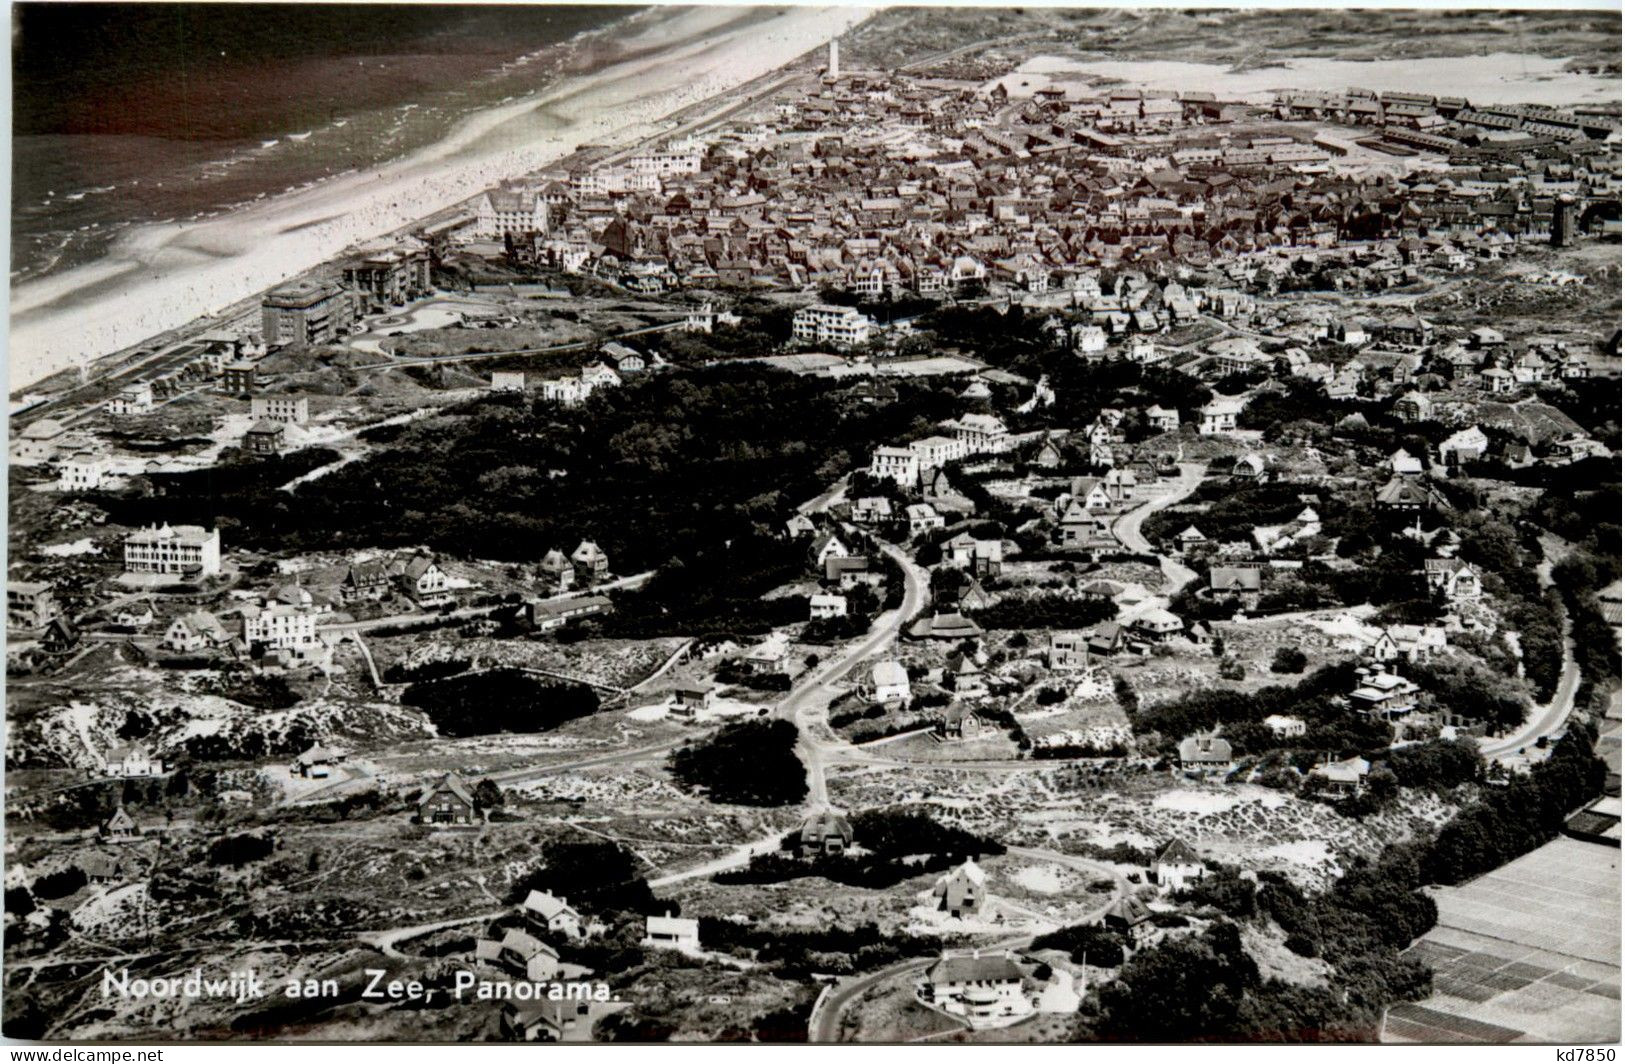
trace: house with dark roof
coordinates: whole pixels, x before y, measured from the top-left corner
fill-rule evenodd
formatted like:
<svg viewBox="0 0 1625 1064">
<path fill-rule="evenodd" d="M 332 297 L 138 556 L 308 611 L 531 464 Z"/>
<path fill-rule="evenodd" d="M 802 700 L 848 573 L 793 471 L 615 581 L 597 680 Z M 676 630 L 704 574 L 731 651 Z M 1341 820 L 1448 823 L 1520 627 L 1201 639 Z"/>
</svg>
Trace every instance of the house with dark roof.
<svg viewBox="0 0 1625 1064">
<path fill-rule="evenodd" d="M 345 602 L 366 601 L 376 601 L 385 597 L 390 593 L 390 579 L 387 564 L 382 558 L 363 561 L 355 561 L 350 564 L 340 586 L 340 596 Z"/>
<path fill-rule="evenodd" d="M 930 617 L 921 619 L 909 627 L 909 637 L 915 639 L 931 639 L 960 640 L 980 636 L 983 631 L 980 626 L 957 611 L 950 612 L 934 612 Z"/>
<path fill-rule="evenodd" d="M 471 793 L 464 782 L 454 773 L 447 772 L 438 781 L 424 790 L 417 803 L 419 822 L 425 824 L 448 825 L 469 825 L 477 822 L 475 803 Z"/>
<path fill-rule="evenodd" d="M 1184 889 L 1189 883 L 1201 878 L 1205 872 L 1205 864 L 1192 848 L 1180 838 L 1171 839 L 1156 855 L 1151 866 L 1152 877 L 1163 893 Z"/>
<path fill-rule="evenodd" d="M 845 816 L 830 810 L 822 810 L 809 816 L 803 821 L 798 834 L 797 845 L 802 856 L 809 857 L 827 854 L 841 855 L 854 844 L 854 834 L 851 825 Z"/>
<path fill-rule="evenodd" d="M 77 858 L 75 863 L 84 874 L 87 881 L 93 884 L 102 884 L 120 881 L 128 875 L 128 863 L 123 856 L 98 850 L 93 850 Z"/>
<path fill-rule="evenodd" d="M 1102 920 L 1103 925 L 1126 934 L 1135 948 L 1143 948 L 1154 937 L 1156 929 L 1150 911 L 1144 902 L 1130 895 L 1121 898 L 1108 909 Z"/>
<path fill-rule="evenodd" d="M 101 836 L 109 841 L 125 841 L 133 839 L 140 833 L 135 822 L 121 803 L 102 825 L 100 830 Z"/>
<path fill-rule="evenodd" d="M 935 1008 L 962 1017 L 974 1026 L 995 1022 L 1006 1022 L 1011 1018 L 1029 1015 L 1035 1007 L 1026 990 L 1025 975 L 1009 953 L 983 954 L 979 951 L 966 955 L 944 956 L 927 970 L 920 987 L 920 999 Z"/>
<path fill-rule="evenodd" d="M 1210 596 L 1216 599 L 1234 600 L 1242 609 L 1253 610 L 1258 607 L 1263 581 L 1263 569 L 1250 566 L 1215 566 L 1209 573 L 1208 588 Z"/>
<path fill-rule="evenodd" d="M 1425 510 L 1442 511 L 1452 509 L 1448 501 L 1438 489 L 1433 485 L 1411 477 L 1393 477 L 1375 493 L 1375 503 L 1378 509 L 1388 512 L 1419 512 Z"/>
</svg>

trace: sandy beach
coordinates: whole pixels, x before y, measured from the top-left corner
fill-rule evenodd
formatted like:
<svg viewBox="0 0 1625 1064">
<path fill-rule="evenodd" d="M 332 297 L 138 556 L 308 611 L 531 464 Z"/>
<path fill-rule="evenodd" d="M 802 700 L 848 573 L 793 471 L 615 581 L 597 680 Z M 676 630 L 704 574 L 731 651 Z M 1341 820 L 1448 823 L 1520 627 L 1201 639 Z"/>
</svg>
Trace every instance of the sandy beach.
<svg viewBox="0 0 1625 1064">
<path fill-rule="evenodd" d="M 129 233 L 99 262 L 17 286 L 11 293 L 8 371 L 11 391 L 213 313 L 361 243 L 464 200 L 499 181 L 545 167 L 586 144 L 627 144 L 658 133 L 661 118 L 781 68 L 868 17 L 869 8 L 712 8 L 652 10 L 614 39 L 623 57 L 589 74 L 569 77 L 544 92 L 473 116 L 432 147 L 375 170 L 346 175 L 221 216 L 192 223 L 146 226 Z"/>
</svg>

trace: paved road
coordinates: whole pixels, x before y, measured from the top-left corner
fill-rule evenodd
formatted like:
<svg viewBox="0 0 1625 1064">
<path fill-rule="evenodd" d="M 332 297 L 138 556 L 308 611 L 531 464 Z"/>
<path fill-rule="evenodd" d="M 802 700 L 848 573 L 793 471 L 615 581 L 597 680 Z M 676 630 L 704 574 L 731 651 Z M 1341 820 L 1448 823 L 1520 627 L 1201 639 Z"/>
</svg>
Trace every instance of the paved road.
<svg viewBox="0 0 1625 1064">
<path fill-rule="evenodd" d="M 1146 518 L 1154 513 L 1178 503 L 1194 492 L 1203 479 L 1206 467 L 1198 463 L 1181 463 L 1179 476 L 1163 494 L 1123 514 L 1113 525 L 1113 532 L 1127 550 L 1143 554 L 1156 554 L 1153 547 L 1143 536 L 1141 528 Z"/>
<path fill-rule="evenodd" d="M 364 932 L 355 936 L 361 941 L 378 948 L 384 955 L 400 959 L 403 955 L 395 948 L 398 942 L 428 934 L 437 931 L 476 922 L 486 922 L 507 914 L 512 910 L 504 909 L 493 912 L 466 916 L 377 932 Z"/>
<path fill-rule="evenodd" d="M 488 774 L 484 777 L 504 785 L 521 783 L 554 775 L 586 769 L 647 761 L 661 757 L 693 738 L 695 734 L 685 734 L 674 739 L 648 746 L 619 750 L 582 759 L 543 766 L 529 766 Z"/>
<path fill-rule="evenodd" d="M 1546 705 L 1533 707 L 1529 718 L 1522 727 L 1505 737 L 1486 737 L 1480 740 L 1481 752 L 1488 758 L 1518 757 L 1519 751 L 1543 737 L 1554 737 L 1565 729 L 1573 707 L 1580 676 L 1574 648 L 1571 618 L 1565 608 L 1563 619 L 1564 660 L 1558 683 L 1552 698 Z M 1543 561 L 1535 568 L 1543 589 L 1552 586 L 1551 573 L 1553 562 L 1571 550 L 1573 545 L 1549 532 L 1542 535 Z"/>
<path fill-rule="evenodd" d="M 1575 656 L 1570 621 L 1565 612 L 1564 621 L 1564 658 L 1562 671 L 1552 699 L 1544 706 L 1534 707 L 1529 718 L 1521 728 L 1505 737 L 1486 737 L 1480 741 L 1482 753 L 1489 759 L 1516 756 L 1520 750 L 1534 743 L 1542 737 L 1554 737 L 1565 729 L 1572 710 L 1579 680 L 1579 670 Z"/>
<path fill-rule="evenodd" d="M 812 678 L 801 685 L 780 703 L 776 711 L 779 716 L 794 721 L 799 731 L 798 751 L 808 770 L 808 804 L 815 809 L 828 805 L 825 765 L 832 748 L 846 744 L 829 742 L 816 737 L 815 731 L 827 730 L 827 707 L 839 692 L 830 686 L 832 681 L 843 675 L 857 663 L 881 650 L 895 639 L 904 625 L 923 607 L 929 586 L 927 573 L 896 546 L 882 542 L 879 548 L 901 568 L 905 582 L 903 603 L 898 608 L 880 615 L 866 637 L 818 668 Z"/>
<path fill-rule="evenodd" d="M 905 960 L 837 986 L 824 998 L 809 1020 L 809 1042 L 839 1042 L 842 1012 L 851 1004 L 872 988 L 906 974 L 925 970 L 937 961 L 936 956 Z M 1134 886 L 1113 867 L 1082 858 L 1047 850 L 1012 846 L 1008 852 L 1021 857 L 1058 863 L 1080 870 L 1108 876 L 1113 880 L 1115 888 L 1111 897 L 1078 920 L 1080 924 L 1093 923 L 1102 918 L 1108 909 L 1132 890 Z M 998 941 L 981 947 L 987 950 L 1030 950 L 1035 936 L 1028 935 Z"/>
</svg>

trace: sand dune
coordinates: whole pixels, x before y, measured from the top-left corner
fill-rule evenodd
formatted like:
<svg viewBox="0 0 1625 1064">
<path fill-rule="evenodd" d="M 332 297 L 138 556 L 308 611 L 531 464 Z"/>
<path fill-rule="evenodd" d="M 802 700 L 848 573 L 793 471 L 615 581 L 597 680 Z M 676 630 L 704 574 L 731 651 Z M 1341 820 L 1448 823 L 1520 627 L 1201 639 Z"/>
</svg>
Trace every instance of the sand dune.
<svg viewBox="0 0 1625 1064">
<path fill-rule="evenodd" d="M 102 261 L 13 288 L 11 302 L 9 377 L 12 390 L 222 309 L 335 255 L 347 246 L 383 234 L 468 198 L 496 182 L 546 166 L 587 143 L 623 143 L 656 133 L 654 123 L 673 112 L 771 72 L 865 19 L 871 11 L 860 8 L 741 9 L 712 7 L 656 11 L 642 29 L 616 41 L 628 58 L 591 73 L 567 78 L 547 91 L 471 116 L 437 144 L 382 168 L 349 174 L 215 218 L 196 222 L 141 227 L 122 238 Z"/>
</svg>

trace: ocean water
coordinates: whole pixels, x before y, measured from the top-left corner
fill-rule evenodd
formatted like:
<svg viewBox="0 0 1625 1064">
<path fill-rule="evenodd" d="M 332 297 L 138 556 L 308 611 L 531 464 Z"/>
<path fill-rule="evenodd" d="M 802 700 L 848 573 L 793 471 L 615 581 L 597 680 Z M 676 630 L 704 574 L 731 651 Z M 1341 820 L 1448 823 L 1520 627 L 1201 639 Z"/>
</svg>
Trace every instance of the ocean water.
<svg viewBox="0 0 1625 1064">
<path fill-rule="evenodd" d="M 13 7 L 13 123 L 12 280 L 13 284 L 98 258 L 119 233 L 134 224 L 200 217 L 348 171 L 377 165 L 433 142 L 469 112 L 536 90 L 585 61 L 583 45 L 638 10 L 630 7 L 560 6 L 207 4 L 203 3 L 94 4 L 20 3 Z"/>
</svg>

